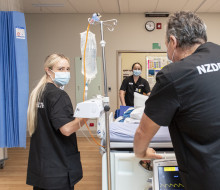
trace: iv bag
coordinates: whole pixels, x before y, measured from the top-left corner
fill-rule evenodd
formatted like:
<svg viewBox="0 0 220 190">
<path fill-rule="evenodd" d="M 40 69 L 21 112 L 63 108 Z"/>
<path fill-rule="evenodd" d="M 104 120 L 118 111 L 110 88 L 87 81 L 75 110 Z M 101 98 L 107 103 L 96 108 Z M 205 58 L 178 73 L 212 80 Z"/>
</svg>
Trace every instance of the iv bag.
<svg viewBox="0 0 220 190">
<path fill-rule="evenodd" d="M 86 44 L 85 60 L 86 76 L 86 80 L 89 82 L 96 77 L 97 71 L 96 57 L 97 49 L 96 43 L 95 34 L 89 31 L 88 33 L 87 46 Z M 80 33 L 81 39 L 81 45 L 82 63 L 82 71 L 81 71 L 84 76 L 84 51 L 86 40 L 87 31 Z"/>
</svg>

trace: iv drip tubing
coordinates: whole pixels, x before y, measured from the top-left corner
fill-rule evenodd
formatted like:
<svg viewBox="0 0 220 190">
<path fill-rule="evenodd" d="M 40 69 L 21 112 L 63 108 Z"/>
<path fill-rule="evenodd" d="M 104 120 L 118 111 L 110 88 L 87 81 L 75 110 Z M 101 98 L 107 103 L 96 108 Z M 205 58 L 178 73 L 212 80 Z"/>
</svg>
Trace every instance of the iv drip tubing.
<svg viewBox="0 0 220 190">
<path fill-rule="evenodd" d="M 97 142 L 92 133 L 88 126 L 86 120 L 85 122 L 86 126 L 94 142 L 99 146 L 103 147 L 104 148 L 104 146 L 103 146 L 99 143 Z"/>
<path fill-rule="evenodd" d="M 86 74 L 85 59 L 86 49 L 88 37 L 88 34 L 90 25 L 89 23 L 87 29 L 86 40 L 84 50 L 84 55 L 83 59 L 84 67 L 84 86 L 83 97 L 83 101 L 85 101 L 85 95 L 86 81 Z"/>
</svg>

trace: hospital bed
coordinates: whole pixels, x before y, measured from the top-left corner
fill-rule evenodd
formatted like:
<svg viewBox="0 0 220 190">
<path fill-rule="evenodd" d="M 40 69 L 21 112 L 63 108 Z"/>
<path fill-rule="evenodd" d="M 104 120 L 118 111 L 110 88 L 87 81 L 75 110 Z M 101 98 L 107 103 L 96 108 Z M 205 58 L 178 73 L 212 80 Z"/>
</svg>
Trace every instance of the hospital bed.
<svg viewBox="0 0 220 190">
<path fill-rule="evenodd" d="M 109 130 L 110 136 L 110 161 L 111 167 L 111 186 L 112 190 L 146 190 L 155 189 L 160 190 L 158 186 L 155 188 L 152 187 L 154 183 L 159 183 L 152 180 L 155 172 L 147 170 L 139 164 L 141 160 L 134 155 L 133 150 L 133 141 L 135 132 L 139 124 L 134 124 L 119 122 L 111 122 Z M 154 148 L 158 153 L 163 155 L 164 160 L 174 163 L 176 163 L 175 155 L 174 154 L 170 136 L 169 134 L 168 127 L 161 127 L 157 133 L 153 138 L 150 143 L 149 147 Z M 108 190 L 107 175 L 106 153 L 103 150 L 102 165 L 102 190 Z M 103 137 L 102 143 L 105 147 L 105 140 Z M 151 164 L 153 167 L 153 162 Z M 167 163 L 166 161 L 162 163 Z M 158 174 L 156 177 L 158 178 Z"/>
<path fill-rule="evenodd" d="M 173 147 L 170 136 L 168 126 L 161 126 L 160 128 L 149 144 L 149 147 L 154 148 L 158 154 L 162 155 L 164 159 L 158 160 L 151 160 L 151 166 L 153 167 L 153 171 L 150 171 L 144 168 L 141 164 L 141 160 L 134 155 L 133 149 L 133 145 L 134 135 L 139 123 L 137 124 L 121 122 L 110 122 L 109 126 L 110 144 L 110 154 L 111 176 L 111 186 L 112 190 L 162 190 L 167 189 L 171 190 L 176 189 L 183 189 L 178 172 L 175 154 L 174 155 Z M 103 150 L 102 165 L 102 190 L 108 190 L 106 154 Z M 106 144 L 104 136 L 103 135 L 102 146 Z M 163 177 L 166 176 L 166 180 L 168 180 L 169 186 L 166 182 L 161 180 L 165 178 Z M 165 171 L 166 168 L 166 172 L 164 173 L 161 171 Z"/>
</svg>

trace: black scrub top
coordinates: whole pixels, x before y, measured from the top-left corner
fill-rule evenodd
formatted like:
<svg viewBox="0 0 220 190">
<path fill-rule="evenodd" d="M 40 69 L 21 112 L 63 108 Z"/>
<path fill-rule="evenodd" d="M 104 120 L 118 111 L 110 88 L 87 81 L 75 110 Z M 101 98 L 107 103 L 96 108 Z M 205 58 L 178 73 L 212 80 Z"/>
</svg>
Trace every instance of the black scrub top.
<svg viewBox="0 0 220 190">
<path fill-rule="evenodd" d="M 191 55 L 175 63 L 172 63 L 163 68 L 157 75 L 156 80 L 157 81 L 148 100 L 146 101 L 145 114 L 160 126 L 169 126 L 172 141 L 176 155 L 181 177 L 186 190 L 215 190 L 220 189 L 220 83 L 220 46 L 212 43 L 205 43 L 198 47 L 196 51 Z"/>
<path fill-rule="evenodd" d="M 27 184 L 38 187 L 43 188 L 49 189 L 58 188 L 63 188 L 72 186 L 79 181 L 82 177 L 82 169 L 80 159 L 80 154 L 78 151 L 76 135 L 75 133 L 69 136 L 65 136 L 60 132 L 59 128 L 68 123 L 74 120 L 72 104 L 70 99 L 66 92 L 58 88 L 52 83 L 47 83 L 45 90 L 42 97 L 42 101 L 38 102 L 37 106 L 38 108 L 37 128 L 31 138 L 29 157 L 28 165 L 27 178 Z"/>
<path fill-rule="evenodd" d="M 121 86 L 120 90 L 126 91 L 125 96 L 125 100 L 126 106 L 134 106 L 134 92 L 140 93 L 141 94 L 146 93 L 146 94 L 150 92 L 150 88 L 149 84 L 146 80 L 139 76 L 139 77 L 136 83 L 134 82 L 133 75 L 124 79 Z"/>
</svg>

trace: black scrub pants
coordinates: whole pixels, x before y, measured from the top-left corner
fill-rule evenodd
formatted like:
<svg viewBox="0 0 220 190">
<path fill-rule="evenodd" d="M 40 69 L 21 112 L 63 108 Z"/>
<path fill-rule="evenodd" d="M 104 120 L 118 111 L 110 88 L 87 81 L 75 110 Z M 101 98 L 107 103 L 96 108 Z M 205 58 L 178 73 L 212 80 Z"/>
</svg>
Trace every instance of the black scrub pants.
<svg viewBox="0 0 220 190">
<path fill-rule="evenodd" d="M 74 187 L 70 188 L 70 187 L 55 189 L 45 189 L 37 187 L 33 187 L 33 190 L 74 190 Z"/>
</svg>

